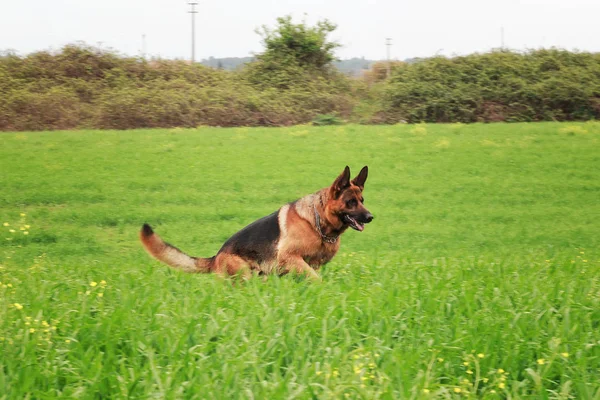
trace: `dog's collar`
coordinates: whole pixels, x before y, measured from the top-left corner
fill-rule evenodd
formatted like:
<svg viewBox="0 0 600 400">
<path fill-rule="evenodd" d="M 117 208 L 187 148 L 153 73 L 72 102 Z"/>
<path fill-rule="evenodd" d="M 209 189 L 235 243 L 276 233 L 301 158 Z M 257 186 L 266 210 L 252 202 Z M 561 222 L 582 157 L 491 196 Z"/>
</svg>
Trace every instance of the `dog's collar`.
<svg viewBox="0 0 600 400">
<path fill-rule="evenodd" d="M 339 237 L 339 235 L 335 236 L 327 236 L 322 232 L 320 224 L 320 216 L 317 211 L 315 206 L 313 203 L 313 208 L 315 215 L 315 222 L 317 230 L 321 237 L 322 241 L 329 243 L 335 243 Z"/>
</svg>

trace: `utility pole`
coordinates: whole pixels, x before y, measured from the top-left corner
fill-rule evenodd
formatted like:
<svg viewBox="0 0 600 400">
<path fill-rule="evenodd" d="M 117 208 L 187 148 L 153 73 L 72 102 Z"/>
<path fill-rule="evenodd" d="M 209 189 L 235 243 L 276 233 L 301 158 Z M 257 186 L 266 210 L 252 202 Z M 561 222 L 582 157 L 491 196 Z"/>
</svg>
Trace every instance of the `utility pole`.
<svg viewBox="0 0 600 400">
<path fill-rule="evenodd" d="M 146 34 L 142 34 L 142 46 L 141 53 L 142 59 L 146 60 Z"/>
<path fill-rule="evenodd" d="M 188 4 L 192 8 L 187 12 L 191 14 L 191 28 L 192 26 L 191 33 L 191 62 L 194 63 L 195 61 L 195 14 L 199 13 L 196 11 L 195 7 L 199 3 L 192 0 Z"/>
<path fill-rule="evenodd" d="M 387 78 L 389 78 L 391 74 L 391 66 L 390 53 L 390 49 L 392 44 L 391 41 L 393 39 L 389 38 L 386 38 L 386 44 L 387 64 Z"/>
</svg>

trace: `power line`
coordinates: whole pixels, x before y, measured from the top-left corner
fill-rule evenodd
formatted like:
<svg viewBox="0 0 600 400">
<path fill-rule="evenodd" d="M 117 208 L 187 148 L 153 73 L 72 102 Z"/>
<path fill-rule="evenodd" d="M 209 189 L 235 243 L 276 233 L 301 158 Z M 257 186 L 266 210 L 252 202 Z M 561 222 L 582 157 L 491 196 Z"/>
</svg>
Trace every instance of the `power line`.
<svg viewBox="0 0 600 400">
<path fill-rule="evenodd" d="M 195 6 L 198 5 L 198 2 L 191 1 L 187 4 L 192 8 L 187 12 L 191 14 L 191 28 L 192 26 L 191 35 L 191 62 L 194 63 L 195 61 L 195 14 L 199 13 L 196 11 Z"/>
</svg>

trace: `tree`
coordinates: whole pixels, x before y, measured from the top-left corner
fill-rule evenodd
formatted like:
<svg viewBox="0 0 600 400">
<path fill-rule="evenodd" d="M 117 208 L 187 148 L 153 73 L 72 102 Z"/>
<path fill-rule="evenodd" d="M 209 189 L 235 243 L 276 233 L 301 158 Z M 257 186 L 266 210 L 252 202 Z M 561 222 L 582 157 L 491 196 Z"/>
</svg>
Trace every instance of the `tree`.
<svg viewBox="0 0 600 400">
<path fill-rule="evenodd" d="M 314 83 L 321 86 L 339 82 L 338 74 L 331 62 L 335 60 L 334 51 L 340 45 L 327 39 L 328 35 L 336 29 L 336 25 L 326 20 L 320 21 L 314 26 L 308 26 L 304 23 L 294 24 L 290 16 L 277 18 L 277 26 L 273 29 L 264 26 L 256 31 L 261 37 L 265 48 L 264 52 L 256 56 L 256 61 L 248 64 L 244 69 L 243 74 L 249 83 L 257 87 L 264 89 L 272 88 L 280 90 L 288 90 L 293 87 L 302 87 L 304 91 Z"/>
<path fill-rule="evenodd" d="M 265 51 L 257 57 L 259 61 L 286 64 L 292 63 L 305 68 L 313 68 L 322 70 L 330 66 L 335 59 L 334 50 L 340 46 L 339 44 L 328 40 L 327 36 L 336 29 L 336 25 L 326 20 L 320 21 L 313 27 L 308 27 L 306 23 L 294 24 L 290 16 L 277 18 L 278 25 L 273 29 L 264 26 L 256 32 L 262 36 Z"/>
</svg>

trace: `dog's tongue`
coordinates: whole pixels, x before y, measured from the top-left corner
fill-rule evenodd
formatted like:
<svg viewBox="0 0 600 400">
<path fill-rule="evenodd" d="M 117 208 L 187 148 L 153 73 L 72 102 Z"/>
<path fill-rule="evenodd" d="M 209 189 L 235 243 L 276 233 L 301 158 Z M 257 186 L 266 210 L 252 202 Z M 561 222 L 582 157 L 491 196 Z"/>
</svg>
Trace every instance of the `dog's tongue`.
<svg viewBox="0 0 600 400">
<path fill-rule="evenodd" d="M 363 231 L 364 230 L 364 226 L 365 225 L 361 224 L 353 218 L 349 217 L 351 223 L 353 228 L 359 231 Z"/>
</svg>

